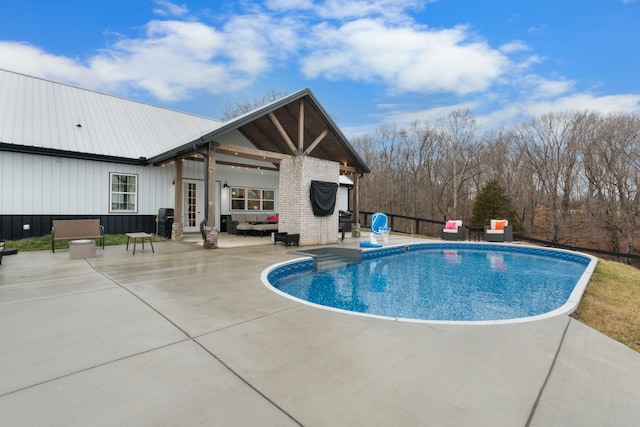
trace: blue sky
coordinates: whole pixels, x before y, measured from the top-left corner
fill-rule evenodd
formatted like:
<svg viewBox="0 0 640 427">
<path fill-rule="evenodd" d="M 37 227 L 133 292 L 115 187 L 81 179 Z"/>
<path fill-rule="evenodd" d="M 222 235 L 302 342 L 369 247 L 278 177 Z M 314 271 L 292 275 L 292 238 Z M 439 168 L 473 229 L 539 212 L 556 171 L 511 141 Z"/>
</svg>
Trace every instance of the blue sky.
<svg viewBox="0 0 640 427">
<path fill-rule="evenodd" d="M 278 0 L 256 1 L 194 0 L 172 2 L 163 0 L 58 1 L 44 0 L 0 0 L 0 68 L 32 75 L 214 118 L 221 118 L 224 105 L 253 100 L 272 90 L 291 93 L 308 86 L 349 138 L 372 133 L 383 122 L 404 126 L 414 120 L 433 120 L 459 108 L 471 108 L 485 129 L 512 125 L 535 115 L 553 111 L 580 110 L 640 112 L 640 0 L 530 1 L 478 0 Z"/>
</svg>

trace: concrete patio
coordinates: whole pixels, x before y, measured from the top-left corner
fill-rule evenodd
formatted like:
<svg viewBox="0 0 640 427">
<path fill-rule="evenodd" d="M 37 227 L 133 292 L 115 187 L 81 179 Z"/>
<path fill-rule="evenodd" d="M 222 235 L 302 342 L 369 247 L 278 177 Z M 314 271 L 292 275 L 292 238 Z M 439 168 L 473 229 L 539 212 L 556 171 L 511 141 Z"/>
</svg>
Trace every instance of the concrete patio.
<svg viewBox="0 0 640 427">
<path fill-rule="evenodd" d="M 306 306 L 274 294 L 260 282 L 260 272 L 271 264 L 299 257 L 280 244 L 272 245 L 267 237 L 245 240 L 245 245 L 205 250 L 192 243 L 156 242 L 155 253 L 138 248 L 134 256 L 121 245 L 97 250 L 97 258 L 70 261 L 68 251 L 20 253 L 5 260 L 0 269 L 0 426 L 179 426 L 202 425 L 229 426 L 581 426 L 640 426 L 640 354 L 565 316 L 514 325 L 465 326 L 404 323 L 342 314 Z M 402 243 L 413 239 L 391 235 L 391 243 Z M 347 238 L 341 245 L 356 247 L 359 241 Z"/>
</svg>

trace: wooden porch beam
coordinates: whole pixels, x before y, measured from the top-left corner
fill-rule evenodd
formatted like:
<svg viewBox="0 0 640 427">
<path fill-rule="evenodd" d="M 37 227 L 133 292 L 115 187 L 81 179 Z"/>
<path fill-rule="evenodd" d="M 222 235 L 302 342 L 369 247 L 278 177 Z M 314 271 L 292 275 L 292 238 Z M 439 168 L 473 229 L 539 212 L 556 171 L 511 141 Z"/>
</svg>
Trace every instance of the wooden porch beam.
<svg viewBox="0 0 640 427">
<path fill-rule="evenodd" d="M 360 238 L 360 195 L 359 191 L 360 181 L 358 172 L 352 175 L 354 184 L 353 190 L 353 203 L 352 210 L 353 208 L 352 218 L 352 222 L 356 224 L 352 229 L 353 230 L 352 233 L 352 237 Z"/>
<path fill-rule="evenodd" d="M 234 145 L 230 144 L 220 143 L 216 149 L 216 153 L 245 158 L 278 164 L 285 159 L 291 157 L 291 155 L 279 153 L 253 148 Z"/>
<path fill-rule="evenodd" d="M 304 152 L 304 101 L 300 98 L 299 105 L 298 136 L 298 152 Z"/>
<path fill-rule="evenodd" d="M 269 112 L 268 115 L 274 125 L 275 126 L 285 142 L 286 142 L 292 154 L 296 154 L 296 148 L 295 146 L 280 123 L 277 118 L 273 113 L 274 112 Z"/>
<path fill-rule="evenodd" d="M 183 159 L 178 157 L 174 159 L 173 169 L 174 173 L 174 181 L 173 179 L 174 187 L 174 223 L 182 224 L 182 219 L 183 211 L 182 213 L 183 197 L 182 189 L 183 183 Z"/>
<path fill-rule="evenodd" d="M 206 216 L 207 220 L 206 225 L 210 227 L 215 227 L 216 225 L 216 185 L 216 158 L 215 143 L 209 142 L 207 150 L 208 162 L 208 170 L 206 173 L 207 185 L 208 195 L 207 193 L 208 206 L 205 206 Z"/>
<path fill-rule="evenodd" d="M 340 165 L 340 172 L 343 173 L 348 173 L 357 174 L 358 172 L 356 168 L 354 167 L 341 164 Z"/>
<path fill-rule="evenodd" d="M 216 165 L 223 165 L 230 166 L 234 168 L 243 169 L 251 169 L 271 171 L 278 172 L 279 168 L 275 167 L 254 165 L 241 163 L 224 161 L 222 160 L 216 160 Z"/>
<path fill-rule="evenodd" d="M 309 155 L 316 147 L 326 136 L 329 132 L 328 129 L 325 129 L 304 152 L 304 155 Z"/>
</svg>

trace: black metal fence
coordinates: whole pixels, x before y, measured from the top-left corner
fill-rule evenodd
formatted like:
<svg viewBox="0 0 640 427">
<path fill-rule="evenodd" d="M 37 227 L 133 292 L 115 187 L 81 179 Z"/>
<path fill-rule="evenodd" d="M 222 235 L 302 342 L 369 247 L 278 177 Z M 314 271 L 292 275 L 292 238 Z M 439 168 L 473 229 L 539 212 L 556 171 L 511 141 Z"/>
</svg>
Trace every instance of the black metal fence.
<svg viewBox="0 0 640 427">
<path fill-rule="evenodd" d="M 428 237 L 439 237 L 445 222 L 441 221 L 385 213 L 389 219 L 389 226 L 393 231 L 402 233 L 420 235 Z M 537 244 L 543 246 L 582 252 L 598 255 L 606 259 L 609 259 L 640 267 L 640 254 L 628 254 L 563 244 L 533 238 L 521 235 L 514 235 L 514 240 L 518 240 Z M 360 224 L 364 227 L 370 227 L 370 216 L 375 212 L 360 212 Z"/>
<path fill-rule="evenodd" d="M 445 223 L 442 221 L 420 218 L 391 214 L 386 214 L 389 220 L 389 227 L 396 232 L 411 234 L 422 235 L 430 237 L 439 237 L 442 229 Z M 360 224 L 365 227 L 370 227 L 370 216 L 375 212 L 360 212 Z"/>
</svg>

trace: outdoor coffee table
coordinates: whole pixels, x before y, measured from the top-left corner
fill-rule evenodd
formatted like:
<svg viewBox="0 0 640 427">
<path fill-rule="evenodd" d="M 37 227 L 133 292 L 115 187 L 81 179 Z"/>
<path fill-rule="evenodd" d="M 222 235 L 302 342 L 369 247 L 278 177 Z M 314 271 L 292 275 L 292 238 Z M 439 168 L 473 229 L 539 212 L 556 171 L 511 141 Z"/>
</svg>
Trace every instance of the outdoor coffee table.
<svg viewBox="0 0 640 427">
<path fill-rule="evenodd" d="M 134 239 L 133 255 L 135 255 L 136 246 L 137 238 L 141 239 L 142 243 L 142 247 L 144 251 L 144 238 L 148 238 L 151 245 L 152 251 L 154 253 L 155 253 L 152 241 L 153 234 L 149 233 L 141 232 L 137 232 L 133 233 L 125 233 L 127 237 L 127 243 L 126 250 L 128 250 L 130 237 Z"/>
</svg>

